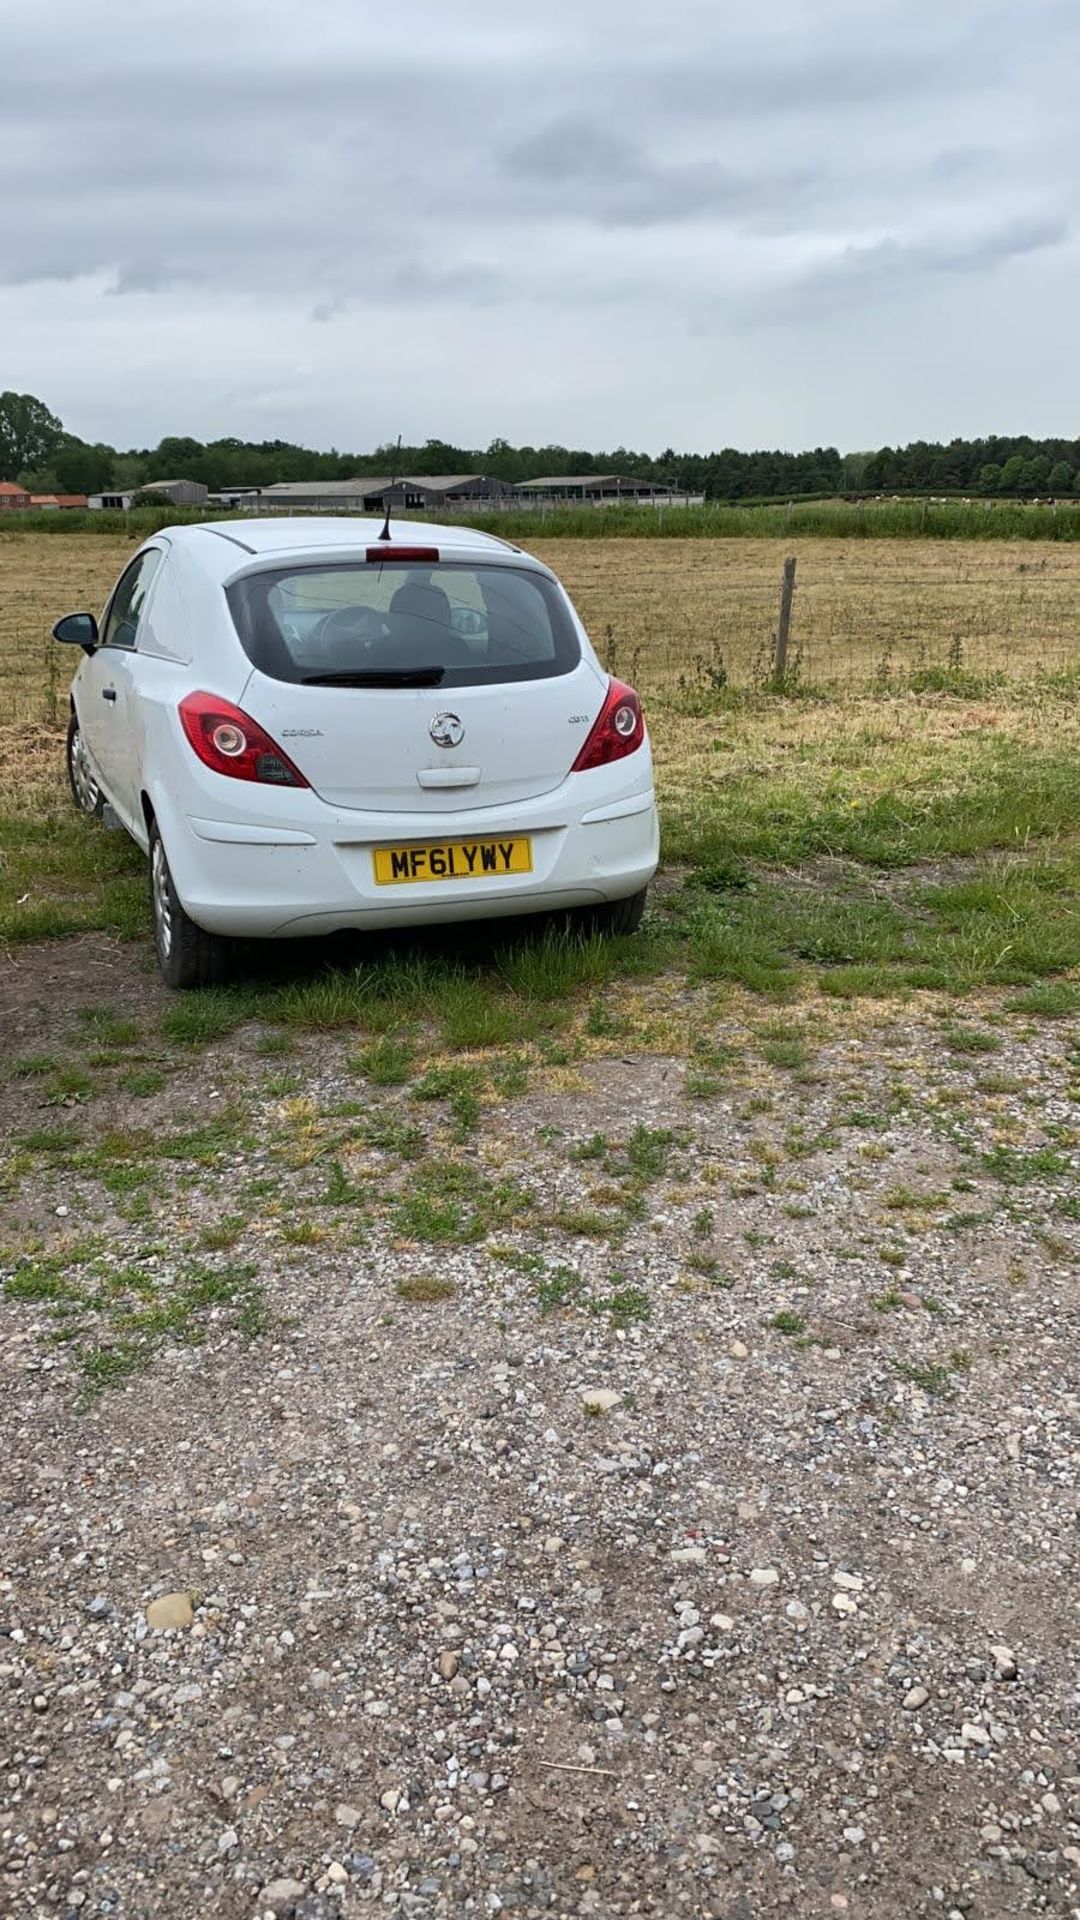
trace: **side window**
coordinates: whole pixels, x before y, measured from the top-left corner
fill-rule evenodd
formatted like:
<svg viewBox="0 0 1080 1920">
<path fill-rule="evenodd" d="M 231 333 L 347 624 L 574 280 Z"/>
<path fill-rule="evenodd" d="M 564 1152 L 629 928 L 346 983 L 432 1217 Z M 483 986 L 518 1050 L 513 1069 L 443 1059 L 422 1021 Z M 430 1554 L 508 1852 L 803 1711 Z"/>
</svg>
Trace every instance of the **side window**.
<svg viewBox="0 0 1080 1920">
<path fill-rule="evenodd" d="M 104 618 L 100 645 L 132 650 L 136 645 L 138 627 L 142 609 L 163 557 L 161 549 L 149 549 L 138 557 L 121 577 L 114 591 Z"/>
</svg>

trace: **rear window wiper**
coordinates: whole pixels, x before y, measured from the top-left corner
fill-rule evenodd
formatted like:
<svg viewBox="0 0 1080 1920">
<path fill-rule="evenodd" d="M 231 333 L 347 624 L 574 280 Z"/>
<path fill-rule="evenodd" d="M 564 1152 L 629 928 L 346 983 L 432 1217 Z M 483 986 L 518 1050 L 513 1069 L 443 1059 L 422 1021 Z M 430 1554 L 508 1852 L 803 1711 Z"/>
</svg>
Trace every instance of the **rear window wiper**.
<svg viewBox="0 0 1080 1920">
<path fill-rule="evenodd" d="M 437 686 L 444 680 L 446 669 L 439 664 L 428 667 L 343 670 L 304 676 L 300 683 L 306 685 L 372 687 L 420 687 Z"/>
</svg>

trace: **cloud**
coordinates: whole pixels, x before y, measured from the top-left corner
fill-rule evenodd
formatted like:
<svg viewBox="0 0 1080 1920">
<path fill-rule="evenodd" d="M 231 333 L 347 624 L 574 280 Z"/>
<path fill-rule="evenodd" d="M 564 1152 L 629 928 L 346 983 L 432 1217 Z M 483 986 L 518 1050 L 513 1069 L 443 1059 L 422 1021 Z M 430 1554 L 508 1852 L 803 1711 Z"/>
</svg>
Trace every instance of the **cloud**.
<svg viewBox="0 0 1080 1920">
<path fill-rule="evenodd" d="M 731 438 L 741 409 L 747 438 L 778 438 L 777 310 L 792 354 L 790 418 L 802 417 L 800 344 L 814 338 L 816 439 L 834 439 L 850 394 L 851 344 L 831 352 L 823 331 L 921 302 L 929 320 L 964 298 L 987 328 L 979 287 L 1031 275 L 1061 311 L 1075 310 L 1076 261 L 1062 215 L 1080 187 L 1072 95 L 1080 22 L 1067 1 L 878 0 L 869 20 L 864 0 L 775 0 L 759 15 L 728 0 L 547 0 L 543 10 L 508 10 L 502 0 L 400 0 L 393 16 L 370 0 L 229 0 L 141 0 L 137 32 L 126 0 L 54 0 L 5 20 L 0 96 L 0 198 L 0 317 L 11 380 L 37 385 L 108 437 L 110 413 L 143 407 L 148 439 L 164 406 L 181 428 L 185 407 L 287 413 L 290 432 L 334 412 L 325 381 L 340 352 L 350 397 L 369 353 L 385 392 L 400 350 L 403 388 L 425 431 L 446 431 L 448 413 L 499 410 L 491 430 L 584 441 L 583 414 L 598 438 L 673 441 L 678 418 L 698 444 Z M 1039 315 L 1011 315 L 1006 361 L 1019 393 L 1041 357 L 1022 348 Z M 402 402 L 380 423 L 359 393 L 353 435 L 337 420 L 337 443 L 398 431 Z M 741 369 L 738 391 L 711 376 L 718 339 Z M 172 353 L 164 396 L 152 341 L 169 339 Z M 959 391 L 951 375 L 935 391 L 947 412 Z M 699 324 L 711 363 L 684 349 Z M 751 335 L 766 323 L 771 339 L 754 360 Z"/>
<path fill-rule="evenodd" d="M 1012 260 L 1066 244 L 1069 232 L 1065 218 L 1055 215 L 1023 215 L 997 226 L 966 235 L 928 237 L 904 242 L 889 237 L 867 245 L 853 245 L 749 301 L 743 315 L 744 323 L 786 325 L 890 301 L 895 302 L 921 296 L 937 278 L 981 277 Z"/>
</svg>

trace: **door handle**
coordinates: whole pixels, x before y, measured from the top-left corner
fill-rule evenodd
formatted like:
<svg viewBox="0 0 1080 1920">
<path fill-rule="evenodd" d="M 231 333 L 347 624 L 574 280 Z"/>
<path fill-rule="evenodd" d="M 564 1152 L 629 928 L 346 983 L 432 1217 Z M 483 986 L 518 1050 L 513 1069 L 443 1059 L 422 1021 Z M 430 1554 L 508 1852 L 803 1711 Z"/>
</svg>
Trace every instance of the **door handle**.
<svg viewBox="0 0 1080 1920">
<path fill-rule="evenodd" d="M 102 690 L 102 698 L 107 702 L 115 703 L 117 698 L 117 693 L 115 688 L 106 688 Z"/>
</svg>

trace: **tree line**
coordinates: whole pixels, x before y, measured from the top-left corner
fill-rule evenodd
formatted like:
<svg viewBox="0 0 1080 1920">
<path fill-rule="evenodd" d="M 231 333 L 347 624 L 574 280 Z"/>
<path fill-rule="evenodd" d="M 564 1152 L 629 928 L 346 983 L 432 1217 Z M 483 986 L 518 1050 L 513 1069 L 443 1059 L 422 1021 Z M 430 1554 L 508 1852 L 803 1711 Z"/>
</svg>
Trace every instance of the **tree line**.
<svg viewBox="0 0 1080 1920">
<path fill-rule="evenodd" d="M 1080 494 L 1080 439 L 1036 439 L 1024 436 L 930 442 L 845 454 L 830 446 L 802 452 L 725 449 L 704 454 L 679 453 L 670 447 L 657 456 L 621 446 L 603 453 L 556 444 L 515 446 L 499 437 L 480 450 L 432 438 L 417 446 L 380 445 L 370 452 L 322 451 L 279 440 L 254 443 L 228 437 L 205 443 L 187 436 L 166 436 L 153 448 L 118 450 L 104 443 L 87 443 L 66 431 L 58 417 L 37 397 L 0 392 L 0 480 L 16 481 L 34 493 L 90 493 L 133 490 L 159 479 L 189 478 L 215 491 L 230 487 L 260 487 L 283 481 L 347 479 L 359 475 L 486 473 L 510 483 L 549 475 L 618 473 L 640 477 L 720 501 L 866 493 L 956 493 L 1027 498 Z"/>
</svg>

